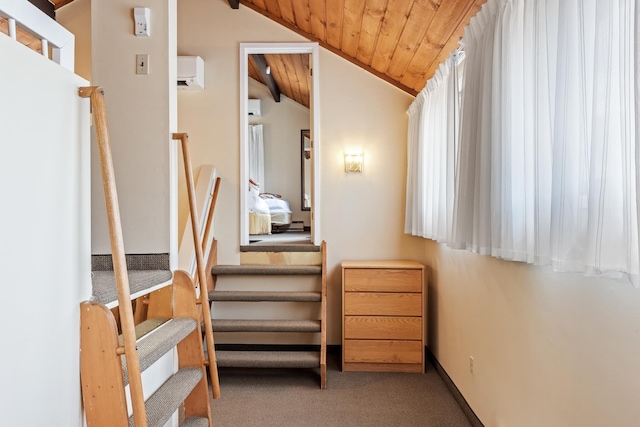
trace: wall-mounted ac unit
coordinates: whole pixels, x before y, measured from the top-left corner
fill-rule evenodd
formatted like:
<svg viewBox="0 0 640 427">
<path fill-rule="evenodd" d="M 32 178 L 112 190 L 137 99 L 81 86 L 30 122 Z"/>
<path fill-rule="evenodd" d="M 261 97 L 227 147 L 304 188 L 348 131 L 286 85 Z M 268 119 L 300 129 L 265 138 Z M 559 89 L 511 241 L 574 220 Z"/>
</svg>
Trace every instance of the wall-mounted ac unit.
<svg viewBox="0 0 640 427">
<path fill-rule="evenodd" d="M 177 61 L 177 88 L 182 90 L 187 89 L 204 89 L 204 62 L 200 56 L 178 56 Z"/>
<path fill-rule="evenodd" d="M 261 100 L 259 99 L 248 99 L 248 115 L 253 116 L 261 116 Z"/>
</svg>

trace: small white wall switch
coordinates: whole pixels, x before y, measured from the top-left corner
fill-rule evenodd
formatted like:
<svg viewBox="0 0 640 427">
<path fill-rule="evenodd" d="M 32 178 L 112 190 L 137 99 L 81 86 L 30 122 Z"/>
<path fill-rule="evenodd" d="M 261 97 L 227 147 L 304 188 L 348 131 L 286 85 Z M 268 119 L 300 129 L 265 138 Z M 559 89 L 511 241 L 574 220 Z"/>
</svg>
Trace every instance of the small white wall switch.
<svg viewBox="0 0 640 427">
<path fill-rule="evenodd" d="M 136 74 L 141 75 L 149 75 L 149 54 L 137 54 L 136 57 Z"/>
<path fill-rule="evenodd" d="M 134 30 L 134 34 L 139 37 L 150 37 L 150 9 L 145 7 L 135 7 L 134 10 L 134 19 L 135 23 Z"/>
</svg>

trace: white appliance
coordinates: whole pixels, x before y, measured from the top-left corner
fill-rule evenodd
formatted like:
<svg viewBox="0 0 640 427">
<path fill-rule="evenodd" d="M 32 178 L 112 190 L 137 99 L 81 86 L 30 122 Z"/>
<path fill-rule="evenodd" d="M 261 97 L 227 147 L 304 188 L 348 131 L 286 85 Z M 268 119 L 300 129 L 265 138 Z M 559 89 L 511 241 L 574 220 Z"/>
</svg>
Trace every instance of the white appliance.
<svg viewBox="0 0 640 427">
<path fill-rule="evenodd" d="M 191 89 L 189 90 L 200 89 L 198 90 L 204 89 L 204 62 L 202 58 L 198 56 L 178 56 L 177 61 L 177 88 L 180 90 Z"/>
<path fill-rule="evenodd" d="M 248 99 L 248 115 L 257 117 L 262 115 L 261 114 L 261 100 L 259 99 Z"/>
</svg>

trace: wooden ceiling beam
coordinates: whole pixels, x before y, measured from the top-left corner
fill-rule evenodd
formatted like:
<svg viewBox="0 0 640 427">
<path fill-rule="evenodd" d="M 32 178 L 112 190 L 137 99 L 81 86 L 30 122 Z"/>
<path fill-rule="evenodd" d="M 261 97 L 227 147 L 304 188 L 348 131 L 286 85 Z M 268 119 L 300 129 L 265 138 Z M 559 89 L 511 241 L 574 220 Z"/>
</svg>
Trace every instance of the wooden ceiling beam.
<svg viewBox="0 0 640 427">
<path fill-rule="evenodd" d="M 267 73 L 267 68 L 268 64 L 266 59 L 263 54 L 251 54 L 252 57 L 256 65 L 259 70 L 262 77 L 270 91 L 275 101 L 276 102 L 280 102 L 280 91 L 273 77 L 270 73 Z"/>
<path fill-rule="evenodd" d="M 231 8 L 234 9 L 239 9 L 239 0 L 228 0 L 228 2 Z"/>
<path fill-rule="evenodd" d="M 384 74 L 370 66 L 359 61 L 355 58 L 351 57 L 343 52 L 339 49 L 316 37 L 310 34 L 305 32 L 296 26 L 269 12 L 256 6 L 247 0 L 239 0 L 241 4 L 247 7 L 281 25 L 291 30 L 313 42 L 317 42 L 320 46 L 337 55 L 374 75 L 379 78 L 413 96 L 417 95 L 418 91 L 403 84 Z"/>
<path fill-rule="evenodd" d="M 55 5 L 49 1 L 47 0 L 28 0 L 28 1 L 50 17 L 50 18 L 55 19 Z"/>
</svg>

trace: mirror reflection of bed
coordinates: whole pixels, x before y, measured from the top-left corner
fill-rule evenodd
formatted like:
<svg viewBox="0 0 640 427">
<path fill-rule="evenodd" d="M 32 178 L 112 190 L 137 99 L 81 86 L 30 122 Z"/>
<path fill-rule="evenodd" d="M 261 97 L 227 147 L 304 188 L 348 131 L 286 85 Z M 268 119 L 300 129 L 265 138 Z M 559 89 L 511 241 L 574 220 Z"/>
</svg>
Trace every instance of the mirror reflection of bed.
<svg viewBox="0 0 640 427">
<path fill-rule="evenodd" d="M 291 208 L 288 201 L 278 194 L 264 192 L 260 192 L 260 185 L 250 178 L 247 204 L 249 212 L 249 241 L 250 245 L 304 244 L 311 244 L 310 231 L 305 229 L 303 221 L 293 221 Z"/>
<path fill-rule="evenodd" d="M 248 184 L 249 195 L 242 215 L 248 215 L 248 235 L 243 236 L 250 246 L 302 244 L 311 244 L 311 165 L 310 117 L 309 54 L 280 54 L 248 55 L 247 95 L 253 109 L 248 112 L 247 150 L 245 154 L 248 178 L 254 182 Z M 305 161 L 305 135 L 308 157 Z"/>
</svg>

